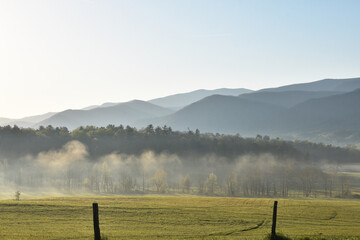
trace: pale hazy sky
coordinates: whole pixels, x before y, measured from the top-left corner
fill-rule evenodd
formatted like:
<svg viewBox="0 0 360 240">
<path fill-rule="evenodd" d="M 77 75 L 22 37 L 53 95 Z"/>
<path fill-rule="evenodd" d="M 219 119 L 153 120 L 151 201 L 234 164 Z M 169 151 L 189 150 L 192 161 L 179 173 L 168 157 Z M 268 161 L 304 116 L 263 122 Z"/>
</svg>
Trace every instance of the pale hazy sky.
<svg viewBox="0 0 360 240">
<path fill-rule="evenodd" d="M 261 1 L 251 0 L 142 0 L 111 1 L 103 0 L 23 0 L 0 0 L 0 117 L 20 117 L 71 108 L 78 108 L 110 101 L 119 102 L 134 99 L 148 99 L 201 88 L 212 89 L 224 87 L 257 89 L 300 82 L 308 82 L 325 78 L 360 77 L 360 0 L 265 0 Z"/>
</svg>

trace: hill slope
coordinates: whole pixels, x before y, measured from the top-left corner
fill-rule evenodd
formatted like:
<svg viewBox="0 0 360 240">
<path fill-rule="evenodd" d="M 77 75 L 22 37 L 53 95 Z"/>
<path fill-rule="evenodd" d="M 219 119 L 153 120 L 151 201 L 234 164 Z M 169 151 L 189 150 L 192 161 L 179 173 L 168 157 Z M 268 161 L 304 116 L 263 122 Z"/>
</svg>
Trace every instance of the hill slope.
<svg viewBox="0 0 360 240">
<path fill-rule="evenodd" d="M 42 114 L 40 115 L 30 116 L 18 119 L 12 119 L 4 118 L 0 118 L 0 125 L 8 125 L 12 126 L 16 125 L 19 127 L 30 127 L 37 123 L 38 122 L 42 121 L 56 114 L 55 112 L 50 112 L 48 113 Z"/>
<path fill-rule="evenodd" d="M 166 117 L 158 118 L 148 122 L 157 125 L 161 125 L 165 124 L 179 130 L 185 130 L 189 128 L 193 130 L 197 128 L 206 132 L 233 133 L 239 133 L 242 135 L 254 136 L 256 134 L 269 134 L 273 136 L 278 136 L 286 138 L 296 138 L 320 141 L 339 144 L 349 141 L 357 141 L 360 127 L 360 89 L 351 92 L 327 96 L 335 92 L 315 92 L 311 93 L 305 92 L 282 92 L 278 93 L 270 92 L 245 94 L 238 97 L 216 95 L 205 98 L 182 109 Z M 319 98 L 307 100 L 306 99 L 315 96 Z M 296 96 L 289 100 L 289 96 Z M 305 99 L 305 102 L 296 103 Z"/>
<path fill-rule="evenodd" d="M 346 79 L 325 79 L 317 81 L 306 83 L 295 84 L 283 86 L 276 88 L 271 88 L 263 89 L 260 91 L 270 91 L 274 92 L 285 91 L 327 91 L 344 92 L 348 92 L 353 91 L 358 88 L 360 88 L 360 78 L 350 78 Z"/>
<path fill-rule="evenodd" d="M 163 116 L 172 113 L 172 111 L 168 109 L 143 101 L 137 100 L 119 104 L 109 107 L 103 107 L 87 110 L 67 110 L 59 113 L 45 120 L 38 123 L 35 127 L 42 125 L 63 126 L 67 126 L 70 130 L 76 128 L 80 126 L 92 125 L 97 126 L 106 126 L 110 124 L 119 125 L 121 124 L 126 125 L 131 125 L 134 121 L 145 118 L 151 118 Z"/>
<path fill-rule="evenodd" d="M 252 90 L 242 88 L 236 89 L 231 89 L 224 88 L 220 89 L 210 90 L 205 90 L 203 89 L 190 92 L 186 93 L 182 93 L 168 96 L 160 98 L 153 99 L 149 101 L 148 102 L 164 107 L 168 108 L 179 109 L 183 107 L 193 103 L 206 97 L 213 95 L 221 95 L 236 96 L 241 94 L 246 93 L 252 92 Z"/>
<path fill-rule="evenodd" d="M 309 100 L 294 106 L 279 116 L 278 122 L 282 129 L 286 129 L 290 131 L 300 131 L 317 130 L 328 131 L 338 129 L 360 129 L 360 109 L 359 105 L 360 101 L 360 88 L 352 92 L 338 95 L 337 95 L 316 99 Z"/>
<path fill-rule="evenodd" d="M 180 110 L 173 114 L 162 119 L 162 123 L 171 126 L 176 129 L 185 130 L 189 128 L 193 130 L 197 128 L 202 131 L 228 133 L 254 134 L 256 132 L 266 129 L 268 122 L 283 110 L 283 108 L 242 98 L 232 96 L 212 95 L 214 96 L 207 97 Z"/>
<path fill-rule="evenodd" d="M 240 99 L 241 98 L 270 104 L 283 107 L 288 108 L 295 106 L 295 105 L 311 99 L 319 98 L 340 94 L 343 92 L 323 91 L 286 91 L 280 92 L 260 91 L 249 93 L 239 95 Z"/>
<path fill-rule="evenodd" d="M 0 118 L 0 125 L 6 125 L 10 122 L 14 120 L 13 119 L 5 118 Z"/>
</svg>

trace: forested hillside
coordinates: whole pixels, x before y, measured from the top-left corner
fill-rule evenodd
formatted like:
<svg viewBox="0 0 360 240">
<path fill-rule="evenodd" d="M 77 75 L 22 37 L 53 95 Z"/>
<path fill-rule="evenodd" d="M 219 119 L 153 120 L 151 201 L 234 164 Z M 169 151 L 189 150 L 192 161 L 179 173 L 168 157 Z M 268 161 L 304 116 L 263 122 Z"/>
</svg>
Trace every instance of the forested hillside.
<svg viewBox="0 0 360 240">
<path fill-rule="evenodd" d="M 55 128 L 51 126 L 41 127 L 37 129 L 12 127 L 8 126 L 4 127 L 0 127 L 0 156 L 10 158 L 18 158 L 30 154 L 37 154 L 44 151 L 59 149 L 65 144 L 70 141 L 76 140 L 86 145 L 90 159 L 95 159 L 101 156 L 115 152 L 130 154 L 139 154 L 149 150 L 159 153 L 164 152 L 177 154 L 181 156 L 198 155 L 213 153 L 226 158 L 232 158 L 246 154 L 253 154 L 270 153 L 276 156 L 292 158 L 302 161 L 306 159 L 315 162 L 323 160 L 339 163 L 355 163 L 360 162 L 360 152 L 353 149 L 343 148 L 306 141 L 286 141 L 278 138 L 272 139 L 268 136 L 264 136 L 258 135 L 253 138 L 244 138 L 239 135 L 211 134 L 202 134 L 199 130 L 183 132 L 177 131 L 173 131 L 171 127 L 155 127 L 151 125 L 145 128 L 139 130 L 129 126 L 119 126 L 109 125 L 106 127 L 96 127 L 90 126 L 78 128 L 70 132 L 67 128 Z"/>
</svg>

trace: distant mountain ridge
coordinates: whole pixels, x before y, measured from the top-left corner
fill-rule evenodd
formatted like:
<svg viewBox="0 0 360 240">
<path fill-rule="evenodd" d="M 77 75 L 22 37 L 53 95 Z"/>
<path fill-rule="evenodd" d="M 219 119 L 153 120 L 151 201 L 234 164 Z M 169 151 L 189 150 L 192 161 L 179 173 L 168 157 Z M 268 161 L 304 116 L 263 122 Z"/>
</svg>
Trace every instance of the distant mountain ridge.
<svg viewBox="0 0 360 240">
<path fill-rule="evenodd" d="M 301 91 L 290 90 L 288 91 L 275 92 L 267 91 L 258 91 L 250 93 L 239 95 L 240 98 L 266 103 L 287 108 L 294 106 L 300 103 L 308 100 L 313 99 L 331 96 L 343 93 L 344 92 L 324 91 Z"/>
<path fill-rule="evenodd" d="M 109 124 L 120 125 L 128 125 L 143 128 L 150 124 L 157 126 L 167 125 L 177 130 L 199 129 L 203 132 L 239 134 L 246 136 L 253 136 L 257 134 L 264 134 L 292 139 L 305 139 L 339 144 L 352 143 L 360 143 L 360 78 L 353 78 L 349 79 L 326 79 L 318 81 L 264 89 L 254 91 L 242 88 L 234 89 L 199 90 L 167 96 L 146 101 L 136 100 L 123 103 L 105 103 L 101 105 L 95 105 L 79 110 L 68 110 L 57 113 L 52 113 L 20 119 L 15 122 L 21 126 L 27 126 L 38 127 L 42 125 L 65 126 L 71 130 L 81 126 L 91 125 L 98 126 L 105 126 Z M 16 123 L 11 119 L 0 118 L 0 125 Z M 41 119 L 36 123 L 32 122 Z"/>
<path fill-rule="evenodd" d="M 142 123 L 152 122 L 156 119 L 173 113 L 176 110 L 152 103 L 158 101 L 163 103 L 169 100 L 171 103 L 182 100 L 187 103 L 192 103 L 197 101 L 202 96 L 212 95 L 214 93 L 219 93 L 231 95 L 237 95 L 243 93 L 251 92 L 253 90 L 243 89 L 227 89 L 208 90 L 199 90 L 187 93 L 172 95 L 159 99 L 150 100 L 148 102 L 137 100 L 122 103 L 108 102 L 101 105 L 94 105 L 78 110 L 68 110 L 58 113 L 51 117 L 34 125 L 34 127 L 38 127 L 42 125 L 65 126 L 71 129 L 86 125 L 104 126 L 110 124 L 119 124 L 136 126 L 140 128 L 146 126 Z"/>
<path fill-rule="evenodd" d="M 186 93 L 181 93 L 168 96 L 160 98 L 149 100 L 149 102 L 154 104 L 168 108 L 176 109 L 177 110 L 190 104 L 212 95 L 219 95 L 236 96 L 241 94 L 246 93 L 252 92 L 252 90 L 243 88 L 234 89 L 222 88 L 221 89 L 209 90 L 202 89 Z"/>
<path fill-rule="evenodd" d="M 38 122 L 42 121 L 56 114 L 55 112 L 49 112 L 44 114 L 26 117 L 18 119 L 0 118 L 0 125 L 12 125 L 10 126 L 16 125 L 20 127 L 30 127 L 32 126 Z"/>
<path fill-rule="evenodd" d="M 51 117 L 47 119 L 36 124 L 36 127 L 43 125 L 45 126 L 50 125 L 58 127 L 62 126 L 66 126 L 70 129 L 74 129 L 80 126 L 94 125 L 95 126 L 106 126 L 110 124 L 119 125 L 121 124 L 126 125 L 131 125 L 135 121 L 139 119 L 148 118 L 152 118 L 161 116 L 166 115 L 172 113 L 171 109 L 167 109 L 144 101 L 138 100 L 134 100 L 129 102 L 117 104 L 113 106 L 105 107 L 100 107 L 88 110 L 68 110 L 58 113 Z"/>
<path fill-rule="evenodd" d="M 208 97 L 202 100 L 188 106 L 162 119 L 157 119 L 157 122 L 168 125 L 180 130 L 193 129 L 197 128 L 201 131 L 210 132 L 229 133 L 234 134 L 239 133 L 246 136 L 253 136 L 257 134 L 265 134 L 287 138 L 293 138 L 299 135 L 303 139 L 322 141 L 339 144 L 338 135 L 341 135 L 342 141 L 353 140 L 353 133 L 357 134 L 356 143 L 360 142 L 360 88 L 354 91 L 345 93 L 329 92 L 320 92 L 306 93 L 295 91 L 301 94 L 294 99 L 289 99 L 284 103 L 279 104 L 279 99 L 283 99 L 285 101 L 287 97 L 293 96 L 294 91 L 285 91 L 278 94 L 271 92 L 265 94 L 268 99 L 264 98 L 256 99 L 256 96 L 264 97 L 263 92 L 256 92 L 235 97 L 215 96 Z M 268 96 L 274 96 L 278 98 L 272 99 Z M 300 98 L 304 100 L 297 103 Z"/>
<path fill-rule="evenodd" d="M 360 78 L 350 78 L 346 79 L 325 79 L 317 81 L 307 83 L 303 83 L 287 85 L 275 88 L 270 88 L 262 89 L 259 91 L 270 91 L 274 92 L 283 91 L 319 91 L 342 92 L 349 92 L 354 90 L 358 88 L 360 88 Z"/>
<path fill-rule="evenodd" d="M 278 121 L 282 128 L 288 129 L 293 131 L 300 130 L 302 131 L 307 130 L 311 130 L 344 129 L 360 129 L 360 89 L 347 93 L 315 99 L 311 99 L 307 101 L 300 103 L 289 109 L 281 115 L 279 121 Z"/>
<path fill-rule="evenodd" d="M 166 117 L 166 120 L 162 123 L 177 129 L 182 130 L 186 130 L 187 128 L 194 129 L 198 128 L 202 131 L 209 132 L 232 133 L 252 134 L 252 132 L 248 130 L 256 128 L 260 131 L 266 129 L 266 123 L 269 119 L 273 119 L 275 115 L 280 113 L 283 109 L 282 107 L 272 105 L 255 101 L 232 96 L 212 95 L 190 105 Z"/>
<path fill-rule="evenodd" d="M 0 125 L 6 124 L 12 121 L 13 121 L 13 119 L 5 118 L 0 118 Z"/>
</svg>

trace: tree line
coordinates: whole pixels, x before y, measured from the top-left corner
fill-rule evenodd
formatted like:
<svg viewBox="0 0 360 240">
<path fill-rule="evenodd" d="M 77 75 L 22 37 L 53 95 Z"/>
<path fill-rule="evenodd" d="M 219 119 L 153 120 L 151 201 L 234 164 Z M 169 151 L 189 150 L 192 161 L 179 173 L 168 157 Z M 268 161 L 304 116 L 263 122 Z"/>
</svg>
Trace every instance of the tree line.
<svg viewBox="0 0 360 240">
<path fill-rule="evenodd" d="M 144 151 L 149 150 L 156 152 L 166 152 L 173 153 L 183 156 L 191 154 L 197 154 L 202 155 L 206 153 L 212 153 L 222 156 L 232 158 L 241 155 L 252 153 L 270 153 L 277 156 L 295 158 L 300 161 L 305 160 L 315 161 L 324 160 L 339 163 L 345 163 L 358 162 L 360 158 L 360 151 L 352 148 L 344 148 L 306 141 L 286 141 L 281 139 L 258 135 L 253 138 L 245 138 L 238 134 L 234 135 L 203 133 L 196 129 L 195 131 L 190 130 L 185 132 L 173 131 L 171 127 L 166 126 L 160 127 L 155 127 L 150 125 L 142 129 L 138 129 L 128 126 L 119 126 L 109 125 L 106 127 L 96 127 L 92 126 L 80 127 L 70 132 L 66 127 L 52 127 L 51 125 L 46 127 L 40 126 L 38 129 L 13 127 L 10 126 L 0 127 L 0 156 L 15 159 L 27 154 L 35 154 L 53 149 L 58 149 L 68 142 L 74 140 L 78 140 L 87 146 L 91 158 L 95 159 L 106 154 L 116 151 L 128 154 L 138 154 Z"/>
<path fill-rule="evenodd" d="M 110 125 L 106 127 L 85 126 L 69 132 L 67 128 L 41 127 L 36 129 L 5 126 L 0 128 L 0 185 L 26 189 L 44 188 L 51 187 L 60 191 L 74 192 L 85 191 L 99 194 L 108 193 L 136 194 L 153 193 L 179 193 L 228 196 L 247 196 L 266 197 L 275 196 L 288 197 L 301 195 L 305 197 L 328 196 L 352 197 L 352 186 L 357 184 L 355 180 L 341 172 L 342 165 L 359 163 L 360 153 L 357 149 L 344 148 L 305 141 L 290 141 L 258 135 L 253 138 L 245 138 L 238 135 L 230 135 L 202 133 L 198 130 L 182 132 L 174 131 L 169 126 L 157 127 L 150 125 L 142 129 Z"/>
</svg>

